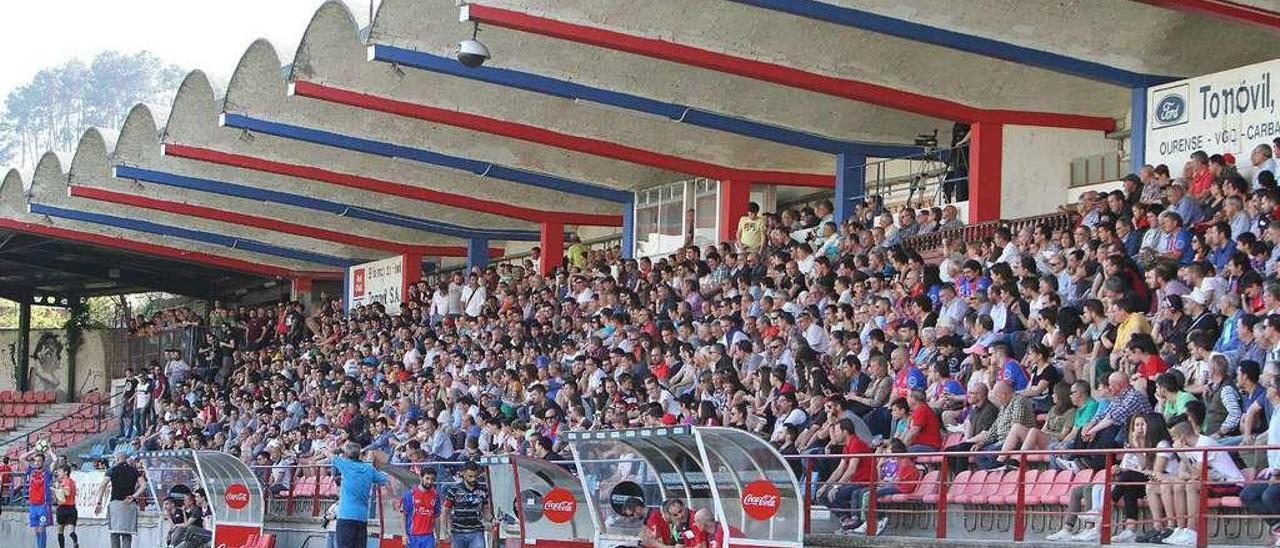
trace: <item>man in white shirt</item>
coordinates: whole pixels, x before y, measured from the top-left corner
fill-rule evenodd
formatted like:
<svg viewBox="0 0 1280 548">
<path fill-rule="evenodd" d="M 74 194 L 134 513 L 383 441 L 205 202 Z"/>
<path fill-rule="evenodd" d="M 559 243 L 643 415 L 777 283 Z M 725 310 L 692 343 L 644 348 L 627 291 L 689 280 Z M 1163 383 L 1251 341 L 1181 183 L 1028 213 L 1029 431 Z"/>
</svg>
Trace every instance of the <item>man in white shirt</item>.
<svg viewBox="0 0 1280 548">
<path fill-rule="evenodd" d="M 1273 516 L 1280 515 L 1280 480 L 1280 454 L 1280 450 L 1268 450 L 1267 455 L 1267 467 L 1257 473 L 1258 480 L 1270 480 L 1247 484 L 1240 493 L 1240 498 L 1250 514 Z M 1280 446 L 1280 413 L 1273 412 L 1270 419 L 1265 445 Z M 1266 396 L 1273 406 L 1280 406 L 1280 380 L 1273 379 L 1267 387 Z M 1269 516 L 1266 520 L 1271 527 L 1273 535 L 1279 533 L 1280 519 Z"/>
<path fill-rule="evenodd" d="M 795 393 L 787 392 L 778 395 L 774 403 L 776 420 L 770 438 L 770 442 L 781 443 L 784 439 L 786 425 L 802 426 L 807 420 L 807 414 L 799 408 Z"/>
<path fill-rule="evenodd" d="M 487 290 L 480 282 L 479 277 L 475 274 L 471 274 L 467 286 L 462 289 L 461 298 L 463 312 L 466 316 L 474 318 L 479 316 L 482 310 L 487 297 Z"/>
<path fill-rule="evenodd" d="M 457 316 L 463 314 L 462 300 L 462 293 L 464 286 L 464 278 L 461 272 L 455 272 L 448 286 L 448 304 L 447 313 L 452 316 Z"/>
<path fill-rule="evenodd" d="M 1182 465 L 1175 479 L 1174 496 L 1184 495 L 1189 508 L 1199 508 L 1199 496 L 1213 496 L 1220 497 L 1239 495 L 1244 480 L 1244 476 L 1231 457 L 1230 453 L 1225 451 L 1207 451 L 1207 458 L 1209 483 L 1207 487 L 1208 493 L 1200 493 L 1201 466 L 1205 455 L 1198 451 L 1179 453 Z M 1216 439 L 1202 435 L 1189 423 L 1184 421 L 1176 424 L 1169 429 L 1175 448 L 1211 448 L 1219 445 Z M 1191 546 L 1198 540 L 1198 534 L 1193 528 L 1177 528 L 1163 543 L 1168 544 Z"/>
<path fill-rule="evenodd" d="M 1256 146 L 1252 151 L 1250 159 L 1253 168 L 1252 175 L 1252 186 L 1251 188 L 1255 190 L 1261 188 L 1258 175 L 1263 171 L 1271 171 L 1273 176 L 1277 174 L 1277 165 L 1273 155 L 1273 151 L 1270 145 L 1264 143 Z"/>
<path fill-rule="evenodd" d="M 828 352 L 830 343 L 830 339 L 829 335 L 823 327 L 819 325 L 808 311 L 804 311 L 799 314 L 797 320 L 798 325 L 803 336 L 811 348 L 818 354 L 824 354 Z"/>
<path fill-rule="evenodd" d="M 1021 252 L 1013 238 L 1011 231 L 1005 227 L 999 227 L 995 233 L 995 242 L 1002 250 L 1001 254 L 995 263 L 1006 263 L 1012 265 L 1019 262 L 1020 258 Z"/>
</svg>

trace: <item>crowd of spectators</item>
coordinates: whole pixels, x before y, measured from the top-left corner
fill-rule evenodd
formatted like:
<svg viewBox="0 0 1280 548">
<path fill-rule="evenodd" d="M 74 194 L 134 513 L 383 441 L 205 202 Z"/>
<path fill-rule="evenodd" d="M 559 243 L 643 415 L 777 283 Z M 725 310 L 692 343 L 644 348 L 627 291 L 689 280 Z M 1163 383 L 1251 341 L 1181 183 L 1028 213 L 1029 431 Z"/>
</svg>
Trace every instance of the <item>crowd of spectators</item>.
<svg viewBox="0 0 1280 548">
<path fill-rule="evenodd" d="M 461 461 L 485 454 L 515 452 L 553 459 L 566 455 L 562 431 L 682 424 L 721 425 L 756 432 L 787 454 L 864 454 L 873 451 L 999 450 L 1000 457 L 954 458 L 954 469 L 1016 467 L 1019 449 L 1055 449 L 1058 469 L 1102 468 L 1103 458 L 1071 454 L 1084 448 L 1280 444 L 1280 426 L 1272 426 L 1280 355 L 1280 208 L 1271 146 L 1260 145 L 1246 163 L 1197 151 L 1179 171 L 1151 165 L 1125 178 L 1122 190 L 1084 193 L 1067 227 L 998 228 L 990 238 L 953 238 L 927 257 L 903 245 L 912 236 L 961 227 L 954 207 L 877 213 L 875 204 L 858 204 L 851 219 L 836 223 L 829 202 L 807 210 L 761 213 L 754 203 L 738 225 L 738 242 L 686 248 L 662 259 L 622 259 L 617 249 L 575 249 L 552 276 L 539 276 L 532 261 L 452 273 L 436 283 L 417 283 L 397 316 L 377 304 L 343 312 L 341 300 L 328 299 L 312 310 L 294 302 L 259 307 L 213 308 L 196 368 L 176 358 L 130 377 L 133 390 L 124 433 L 140 448 L 202 447 L 224 450 L 261 467 L 264 483 L 276 492 L 289 489 L 290 465 L 326 463 L 333 449 L 348 441 L 390 453 L 392 462 Z M 878 471 L 871 458 L 841 457 L 818 463 L 817 502 L 839 511 L 847 528 L 865 527 L 857 510 L 873 473 L 894 485 L 911 461 L 891 458 Z M 1188 543 L 1187 495 L 1158 485 L 1194 463 L 1167 457 L 1124 461 L 1124 468 L 1155 484 L 1145 495 L 1168 503 L 1166 542 Z M 1280 453 L 1235 452 L 1214 480 L 1240 489 L 1239 469 L 1280 470 Z M 1280 483 L 1245 489 L 1242 499 L 1255 513 L 1280 515 Z"/>
</svg>

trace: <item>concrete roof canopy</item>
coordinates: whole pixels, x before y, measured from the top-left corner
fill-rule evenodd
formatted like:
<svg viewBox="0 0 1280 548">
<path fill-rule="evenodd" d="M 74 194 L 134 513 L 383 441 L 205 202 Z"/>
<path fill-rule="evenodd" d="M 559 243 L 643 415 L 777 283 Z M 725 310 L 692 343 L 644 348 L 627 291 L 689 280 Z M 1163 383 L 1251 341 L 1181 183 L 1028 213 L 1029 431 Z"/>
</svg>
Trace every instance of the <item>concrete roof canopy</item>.
<svg viewBox="0 0 1280 548">
<path fill-rule="evenodd" d="M 982 109 L 1012 109 L 1116 117 L 1122 116 L 1129 105 L 1129 95 L 1124 88 L 1038 68 L 813 19 L 757 8 L 729 0 L 675 3 L 658 0 L 628 1 L 624 10 L 617 2 L 593 0 L 557 0 L 553 5 L 537 0 L 478 0 L 480 5 L 546 16 L 551 19 L 676 43 L 830 76 L 848 78 L 933 97 L 940 97 Z"/>
<path fill-rule="evenodd" d="M 108 216 L 124 220 L 151 219 L 150 212 L 116 207 L 89 200 L 70 197 L 67 193 L 70 177 L 64 172 L 56 155 L 47 152 L 38 163 L 26 195 L 6 189 L 0 192 L 0 213 L 4 218 L 39 227 L 44 227 L 82 234 L 116 239 L 126 242 L 143 242 L 157 248 L 154 254 L 172 257 L 187 257 L 198 262 L 212 262 L 205 259 L 229 259 L 221 262 L 246 272 L 282 277 L 297 273 L 308 273 L 330 279 L 338 277 L 342 271 L 333 265 L 249 251 L 245 249 L 97 222 L 92 217 Z M 97 131 L 90 130 L 82 140 L 83 150 L 73 162 L 77 181 L 83 181 L 90 177 L 109 177 L 109 168 L 105 161 L 105 147 L 95 149 L 93 142 L 101 143 L 100 137 L 91 137 Z"/>
<path fill-rule="evenodd" d="M 453 224 L 458 231 L 471 231 L 461 223 L 474 222 L 476 214 L 452 208 L 443 208 L 429 221 L 422 217 L 423 209 L 419 204 L 383 194 L 359 191 L 315 181 L 185 158 L 172 152 L 181 148 L 229 154 L 262 154 L 273 147 L 236 129 L 219 127 L 217 121 L 220 108 L 206 77 L 198 71 L 188 75 L 176 97 L 164 135 L 165 145 L 153 141 L 137 147 L 118 147 L 114 160 L 117 165 L 135 166 L 196 179 L 180 183 L 188 186 L 165 185 L 163 195 L 172 196 L 186 202 L 311 226 L 319 225 L 364 239 L 363 246 L 375 245 L 373 239 L 409 246 L 462 246 L 465 238 L 427 231 L 427 227 Z M 321 211 L 300 205 L 289 205 L 285 200 L 318 206 L 317 200 L 362 206 L 366 211 L 381 211 L 415 220 L 411 223 L 393 224 L 368 220 L 355 215 Z M 533 231 L 533 224 L 497 216 L 479 215 L 492 228 Z"/>
<path fill-rule="evenodd" d="M 512 32 L 490 25 L 481 25 L 480 37 L 495 55 L 485 67 L 528 72 L 570 82 L 629 93 L 653 99 L 760 121 L 840 140 L 889 143 L 903 142 L 918 134 L 940 128 L 945 136 L 952 125 L 949 121 L 881 107 L 723 73 L 522 32 Z M 457 8 L 447 2 L 417 2 L 410 0 L 387 0 L 382 6 L 370 30 L 370 42 L 397 45 L 437 55 L 451 56 L 454 43 L 471 34 L 471 25 L 449 15 Z M 640 10 L 630 12 L 623 4 L 611 1 L 610 5 L 637 15 L 645 14 Z"/>
<path fill-rule="evenodd" d="M 365 66 L 347 64 L 315 71 L 305 63 L 295 63 L 294 79 L 309 81 L 320 79 L 323 84 L 339 88 L 347 88 L 377 98 L 393 98 L 405 107 L 420 106 L 496 121 L 500 125 L 520 125 L 514 131 L 527 133 L 527 128 L 535 128 L 562 143 L 561 136 L 629 146 L 636 152 L 690 159 L 724 168 L 751 170 L 785 170 L 829 174 L 834 167 L 834 160 L 827 154 L 679 122 L 662 116 L 638 116 L 620 109 L 608 108 L 598 103 L 557 95 L 550 95 L 508 86 L 488 84 L 469 77 L 484 72 L 462 69 L 449 51 L 463 35 L 461 29 L 430 37 L 431 54 L 441 67 L 458 71 L 454 75 L 385 63 L 372 63 Z M 388 0 L 381 3 L 370 33 L 375 42 L 422 50 L 427 43 L 414 35 L 398 36 L 399 29 L 385 21 L 399 21 L 424 8 L 423 3 Z M 431 16 L 457 17 L 451 10 L 432 10 Z"/>
<path fill-rule="evenodd" d="M 398 156 L 375 154 L 252 130 L 252 155 L 300 165 L 321 166 L 335 171 L 420 187 L 435 191 L 461 194 L 493 201 L 513 202 L 511 182 L 429 165 Z M 386 115 L 382 121 L 367 118 L 371 113 L 311 100 L 287 97 L 287 83 L 281 73 L 281 62 L 268 42 L 259 39 L 247 49 L 231 80 L 223 107 L 224 121 L 240 115 L 254 120 L 316 130 L 334 139 L 347 138 L 359 128 L 386 124 L 396 118 Z M 520 188 L 520 205 L 548 211 L 573 211 L 590 215 L 619 216 L 618 204 L 603 200 L 567 195 L 563 192 L 532 188 Z M 466 216 L 474 226 L 529 228 L 534 226 L 511 216 L 485 215 L 473 209 L 454 213 Z M 403 146 L 393 140 L 400 132 L 409 130 L 403 126 L 397 129 L 385 127 L 367 130 L 365 139 L 393 146 Z M 434 217 L 435 207 L 381 195 L 379 206 L 391 207 L 387 200 L 415 209 L 420 216 Z M 232 128 L 217 134 L 222 141 L 232 134 L 240 144 L 246 140 L 243 128 Z M 353 118 L 347 128 L 336 121 L 347 117 Z M 410 151 L 392 150 L 401 155 Z M 178 136 L 170 132 L 171 139 Z"/>
<path fill-rule="evenodd" d="M 306 98 L 293 99 L 294 112 L 322 123 L 323 127 L 340 133 L 379 140 L 536 172 L 556 175 L 589 184 L 626 189 L 653 185 L 688 178 L 682 174 L 508 138 L 484 134 L 443 124 L 423 122 L 410 118 L 351 108 Z M 374 86 L 374 82 L 386 82 L 394 86 L 399 78 L 393 69 L 382 64 L 367 62 L 367 47 L 360 41 L 358 28 L 344 4 L 329 1 L 315 13 L 302 39 L 292 66 L 291 79 L 327 83 L 365 91 Z"/>
<path fill-rule="evenodd" d="M 1200 14 L 1182 12 L 1145 4 L 1142 0 L 1103 2 L 1047 0 L 966 0 L 963 9 L 939 9 L 934 0 L 897 0 L 890 2 L 875 0 L 821 0 L 832 5 L 865 11 L 1019 45 L 1093 61 L 1136 72 L 1181 78 L 1210 73 L 1273 59 L 1280 48 L 1280 32 L 1260 32 L 1257 27 Z M 1275 0 L 1254 0 L 1246 3 L 1269 11 L 1280 8 Z"/>
</svg>

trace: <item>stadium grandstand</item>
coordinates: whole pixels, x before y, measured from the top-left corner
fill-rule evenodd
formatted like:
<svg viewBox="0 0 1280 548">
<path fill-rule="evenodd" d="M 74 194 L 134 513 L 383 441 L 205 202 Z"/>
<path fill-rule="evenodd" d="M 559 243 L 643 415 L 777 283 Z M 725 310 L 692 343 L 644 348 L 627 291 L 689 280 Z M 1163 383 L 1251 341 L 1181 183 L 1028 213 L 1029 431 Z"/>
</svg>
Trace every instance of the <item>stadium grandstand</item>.
<svg viewBox="0 0 1280 548">
<path fill-rule="evenodd" d="M 511 545 L 606 546 L 604 532 L 637 530 L 640 546 L 1013 545 L 1039 543 L 1280 546 L 1280 248 L 1279 125 L 1280 11 L 1270 0 L 938 1 L 804 0 L 383 0 L 367 29 L 338 1 L 320 5 L 292 57 L 261 40 L 248 45 L 222 97 L 199 70 L 184 78 L 166 121 L 133 107 L 113 144 L 89 129 L 68 162 L 49 152 L 28 179 L 11 170 L 0 184 L 0 297 L 19 301 L 24 332 L 33 306 L 146 290 L 180 294 L 201 302 L 130 321 L 126 356 L 98 391 L 0 391 L 1 454 L 18 460 L 45 443 L 87 473 L 117 453 L 138 458 L 154 487 L 141 506 L 153 518 L 142 545 L 162 545 L 176 469 L 227 495 L 213 503 L 212 522 L 228 522 L 220 504 L 257 511 L 255 535 L 218 545 L 299 547 L 326 542 L 341 487 L 333 454 L 350 441 L 397 474 L 434 470 L 445 487 L 471 462 L 487 466 L 497 517 L 483 524 Z M 400 490 L 384 488 L 370 523 L 382 546 L 401 546 Z M 0 499 L 25 505 L 18 463 L 0 465 Z M 461 531 L 444 509 L 436 535 L 442 545 Z M 741 447 L 743 466 L 713 465 L 730 444 Z M 27 378 L 33 351 L 22 336 L 17 378 Z M 626 450 L 595 452 L 592 440 L 630 439 Z M 522 492 L 521 477 L 571 487 Z M 80 536 L 106 539 L 106 525 L 84 521 Z M 753 466 L 761 481 L 720 483 Z"/>
</svg>

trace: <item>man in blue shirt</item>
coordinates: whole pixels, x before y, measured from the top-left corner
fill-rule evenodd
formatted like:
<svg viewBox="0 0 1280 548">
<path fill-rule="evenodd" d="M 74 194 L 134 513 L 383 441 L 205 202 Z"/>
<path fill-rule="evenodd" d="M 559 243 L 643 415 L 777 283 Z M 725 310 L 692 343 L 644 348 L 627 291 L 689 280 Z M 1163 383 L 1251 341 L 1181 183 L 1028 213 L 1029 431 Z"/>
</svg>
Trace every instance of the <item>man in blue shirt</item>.
<svg viewBox="0 0 1280 548">
<path fill-rule="evenodd" d="M 1167 210 L 1159 216 L 1161 232 L 1160 239 L 1161 247 L 1156 248 L 1163 258 L 1178 262 L 1183 265 L 1190 264 L 1194 258 L 1194 253 L 1191 243 L 1191 233 L 1183 227 L 1183 218 L 1175 212 Z"/>
<path fill-rule="evenodd" d="M 1236 250 L 1236 245 L 1232 237 L 1232 227 L 1225 221 L 1220 221 L 1210 226 L 1205 233 L 1206 243 L 1210 246 L 1209 259 L 1218 274 L 1223 275 L 1229 260 Z"/>
<path fill-rule="evenodd" d="M 1174 181 L 1167 189 L 1170 206 L 1168 210 L 1177 213 L 1182 221 L 1187 225 L 1193 225 L 1200 221 L 1203 214 L 1199 203 L 1187 195 L 1186 183 L 1183 181 Z"/>
<path fill-rule="evenodd" d="M 353 442 L 347 442 L 341 449 L 341 454 L 334 457 L 332 464 L 335 471 L 341 478 L 338 502 L 336 526 L 337 548 L 364 548 L 367 543 L 367 524 L 369 517 L 370 497 L 373 485 L 386 485 L 388 476 L 373 465 L 360 461 L 360 446 Z"/>
</svg>

